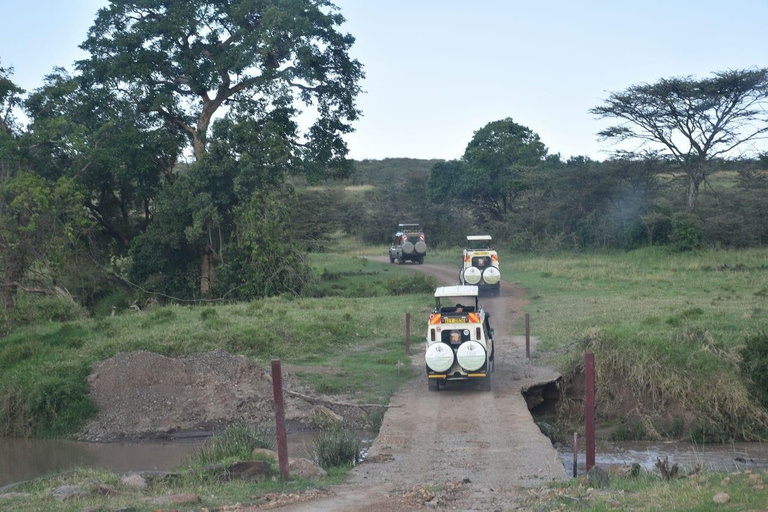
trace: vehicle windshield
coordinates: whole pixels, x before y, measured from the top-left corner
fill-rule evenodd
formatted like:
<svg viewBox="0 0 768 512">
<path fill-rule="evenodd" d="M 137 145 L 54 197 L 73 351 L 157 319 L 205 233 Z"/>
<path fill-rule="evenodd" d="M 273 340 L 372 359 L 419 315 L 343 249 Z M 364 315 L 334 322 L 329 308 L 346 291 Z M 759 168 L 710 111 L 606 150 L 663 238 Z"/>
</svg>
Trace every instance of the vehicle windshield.
<svg viewBox="0 0 768 512">
<path fill-rule="evenodd" d="M 467 249 L 474 250 L 492 250 L 491 240 L 467 240 Z"/>
</svg>

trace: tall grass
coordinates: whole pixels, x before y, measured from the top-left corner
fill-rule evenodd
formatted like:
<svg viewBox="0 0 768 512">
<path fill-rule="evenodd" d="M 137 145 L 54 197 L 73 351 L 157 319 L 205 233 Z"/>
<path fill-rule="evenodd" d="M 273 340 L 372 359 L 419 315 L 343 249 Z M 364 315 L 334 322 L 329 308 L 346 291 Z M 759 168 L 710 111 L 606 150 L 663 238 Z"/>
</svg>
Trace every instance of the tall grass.
<svg viewBox="0 0 768 512">
<path fill-rule="evenodd" d="M 249 459 L 253 450 L 257 448 L 274 449 L 275 442 L 273 434 L 267 429 L 243 423 L 237 423 L 228 426 L 222 433 L 211 437 L 192 454 L 190 458 L 193 463 L 202 465 L 216 463 L 232 458 L 241 459 Z"/>
<path fill-rule="evenodd" d="M 505 254 L 505 276 L 529 288 L 531 332 L 542 340 L 540 350 L 550 354 L 567 377 L 578 376 L 584 349 L 595 352 L 598 380 L 598 406 L 602 419 L 632 415 L 646 420 L 649 433 L 660 430 L 660 424 L 672 419 L 668 413 L 673 410 L 686 412 L 688 429 L 715 424 L 732 439 L 756 439 L 768 432 L 768 416 L 749 391 L 749 381 L 740 373 L 741 351 L 749 335 L 768 329 L 768 297 L 764 290 L 768 281 L 768 249 L 730 251 L 710 250 L 677 254 L 663 248 L 647 248 L 638 251 L 579 254 L 564 253 L 544 256 L 525 254 Z"/>
</svg>

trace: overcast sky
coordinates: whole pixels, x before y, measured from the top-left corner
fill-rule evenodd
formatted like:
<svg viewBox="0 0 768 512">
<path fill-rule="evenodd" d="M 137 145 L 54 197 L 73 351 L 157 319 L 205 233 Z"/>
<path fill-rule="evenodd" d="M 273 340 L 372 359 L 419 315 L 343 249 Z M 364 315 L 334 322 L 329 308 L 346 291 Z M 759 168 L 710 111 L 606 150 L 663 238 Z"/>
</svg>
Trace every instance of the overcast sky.
<svg viewBox="0 0 768 512">
<path fill-rule="evenodd" d="M 364 115 L 348 139 L 352 159 L 397 157 L 459 159 L 474 132 L 490 122 L 508 117 L 538 133 L 550 152 L 564 156 L 585 155 L 603 161 L 612 147 L 597 140 L 596 132 L 607 125 L 587 112 L 613 93 L 633 85 L 676 76 L 707 77 L 714 71 L 768 66 L 768 0 L 647 0 L 631 2 L 620 0 L 545 1 L 489 0 L 335 0 L 348 22 L 341 28 L 358 39 L 351 54 L 364 64 L 366 77 L 359 103 Z M 107 0 L 0 0 L 0 67 L 15 67 L 14 81 L 28 91 L 41 86 L 43 76 L 59 65 L 72 71 L 72 63 L 87 56 L 78 48 L 95 18 L 96 11 L 107 4 Z"/>
</svg>

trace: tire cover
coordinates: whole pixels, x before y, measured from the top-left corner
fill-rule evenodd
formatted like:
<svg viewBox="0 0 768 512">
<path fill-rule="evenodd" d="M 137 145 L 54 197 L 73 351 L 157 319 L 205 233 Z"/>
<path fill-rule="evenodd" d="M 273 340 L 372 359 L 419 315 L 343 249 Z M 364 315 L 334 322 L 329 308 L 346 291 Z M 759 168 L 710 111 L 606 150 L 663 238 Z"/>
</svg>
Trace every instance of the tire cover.
<svg viewBox="0 0 768 512">
<path fill-rule="evenodd" d="M 494 267 L 490 267 L 485 269 L 483 273 L 483 280 L 488 284 L 497 284 L 500 280 L 500 273 L 498 269 Z"/>
<path fill-rule="evenodd" d="M 418 254 L 425 254 L 426 252 L 427 247 L 425 242 L 424 241 L 420 241 L 415 244 L 415 249 Z"/>
<path fill-rule="evenodd" d="M 454 361 L 454 353 L 452 348 L 446 344 L 442 343 L 435 343 L 428 347 L 425 356 L 426 365 L 435 372 L 444 372 L 450 369 Z"/>
<path fill-rule="evenodd" d="M 466 341 L 460 345 L 457 351 L 456 358 L 461 367 L 466 371 L 475 371 L 481 368 L 486 363 L 486 352 L 482 345 L 475 341 Z"/>
<path fill-rule="evenodd" d="M 471 285 L 475 285 L 479 283 L 481 279 L 482 273 L 478 268 L 474 267 L 469 267 L 464 270 L 463 276 L 465 281 Z"/>
<path fill-rule="evenodd" d="M 405 254 L 411 254 L 413 253 L 415 248 L 413 243 L 409 241 L 402 243 L 402 252 Z"/>
</svg>

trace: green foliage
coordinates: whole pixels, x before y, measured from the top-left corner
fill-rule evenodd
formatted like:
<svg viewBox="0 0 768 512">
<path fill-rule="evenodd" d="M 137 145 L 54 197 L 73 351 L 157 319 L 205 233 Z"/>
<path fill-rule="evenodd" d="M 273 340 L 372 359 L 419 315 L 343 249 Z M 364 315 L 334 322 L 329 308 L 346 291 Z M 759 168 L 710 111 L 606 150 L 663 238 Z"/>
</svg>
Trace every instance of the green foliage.
<svg viewBox="0 0 768 512">
<path fill-rule="evenodd" d="M 21 376 L 13 382 L 8 382 L 6 373 L 0 393 L 0 435 L 9 436 L 63 437 L 76 431 L 84 425 L 85 421 L 96 413 L 96 406 L 88 397 L 86 387 L 86 377 L 90 368 L 81 364 L 61 365 L 50 372 L 34 376 Z M 42 353 L 35 348 L 16 345 L 28 352 L 23 359 L 28 361 Z M 6 359 L 13 349 L 6 345 L 0 355 L 0 359 Z M 80 345 L 76 344 L 65 348 L 78 349 Z M 30 368 L 32 364 L 25 364 L 25 368 Z"/>
<path fill-rule="evenodd" d="M 318 465 L 325 469 L 336 467 L 350 466 L 358 461 L 359 453 L 359 444 L 354 433 L 348 430 L 333 429 L 320 432 L 315 439 L 313 447 L 313 458 Z"/>
<path fill-rule="evenodd" d="M 705 420 L 700 420 L 688 430 L 688 440 L 693 443 L 699 444 L 716 443 L 725 443 L 733 441 L 733 436 L 723 425 L 713 422 Z"/>
<path fill-rule="evenodd" d="M 762 331 L 745 337 L 745 345 L 741 351 L 741 360 L 740 364 L 741 374 L 749 380 L 749 385 L 751 390 L 757 399 L 764 407 L 768 408 L 768 331 Z"/>
<path fill-rule="evenodd" d="M 252 451 L 257 448 L 274 449 L 275 442 L 274 436 L 268 429 L 242 423 L 229 424 L 222 433 L 211 437 L 190 456 L 191 463 L 202 465 L 218 463 L 228 459 L 248 460 L 253 458 Z"/>
<path fill-rule="evenodd" d="M 610 439 L 614 441 L 621 441 L 644 440 L 648 439 L 649 434 L 644 424 L 638 420 L 627 424 L 623 422 L 618 425 L 610 435 Z"/>
<path fill-rule="evenodd" d="M 698 249 L 702 246 L 703 238 L 700 221 L 695 215 L 679 212 L 673 215 L 671 221 L 671 231 L 670 238 L 672 245 L 676 250 L 682 252 Z"/>
</svg>

